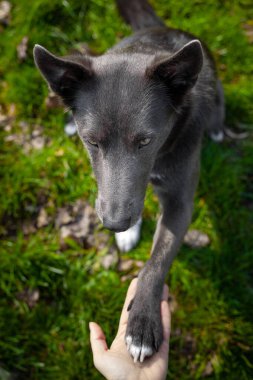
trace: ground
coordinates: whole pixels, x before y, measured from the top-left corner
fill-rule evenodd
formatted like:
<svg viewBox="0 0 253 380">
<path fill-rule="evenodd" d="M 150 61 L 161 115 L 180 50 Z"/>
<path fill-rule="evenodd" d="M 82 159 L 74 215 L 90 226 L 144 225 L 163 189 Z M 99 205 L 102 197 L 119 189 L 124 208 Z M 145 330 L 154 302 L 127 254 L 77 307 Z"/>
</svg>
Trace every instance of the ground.
<svg viewBox="0 0 253 380">
<path fill-rule="evenodd" d="M 34 65 L 32 55 L 33 44 L 40 43 L 58 54 L 64 54 L 72 48 L 79 48 L 84 41 L 96 52 L 102 52 L 131 31 L 117 15 L 113 1 L 91 0 L 62 1 L 58 0 L 12 0 L 10 11 L 3 12 L 3 1 L 0 10 L 0 171 L 1 181 L 0 204 L 0 379 L 47 380 L 51 379 L 74 380 L 102 378 L 93 367 L 89 342 L 88 321 L 95 320 L 102 325 L 110 343 L 116 331 L 121 308 L 129 281 L 149 257 L 153 232 L 159 211 L 156 199 L 149 187 L 145 205 L 141 243 L 132 251 L 119 257 L 112 234 L 103 230 L 93 214 L 96 186 L 83 146 L 76 136 L 68 137 L 63 130 L 65 115 L 62 109 L 53 107 L 54 99 L 47 99 L 48 89 Z M 214 55 L 225 90 L 226 102 L 226 124 L 235 132 L 246 132 L 246 139 L 227 139 L 220 145 L 204 139 L 200 182 L 195 199 L 195 208 L 191 227 L 207 235 L 211 243 L 198 248 L 183 244 L 167 279 L 171 291 L 172 329 L 169 371 L 168 378 L 185 380 L 205 378 L 226 380 L 253 379 L 253 329 L 252 325 L 253 299 L 252 269 L 253 261 L 252 217 L 253 213 L 253 143 L 252 139 L 253 121 L 253 8 L 250 0 L 220 1 L 209 0 L 177 1 L 157 0 L 152 2 L 157 12 L 169 25 L 190 31 L 207 43 Z M 87 236 L 82 235 L 84 225 Z M 81 219 L 84 211 L 87 219 Z"/>
</svg>

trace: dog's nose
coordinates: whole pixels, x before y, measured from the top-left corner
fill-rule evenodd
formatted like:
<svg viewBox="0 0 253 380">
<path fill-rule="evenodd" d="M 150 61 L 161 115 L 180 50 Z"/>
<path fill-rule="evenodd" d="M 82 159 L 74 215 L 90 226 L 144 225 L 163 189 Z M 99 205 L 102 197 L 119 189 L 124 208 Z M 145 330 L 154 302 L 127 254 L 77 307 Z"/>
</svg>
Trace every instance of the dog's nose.
<svg viewBox="0 0 253 380">
<path fill-rule="evenodd" d="M 122 232 L 126 230 L 130 227 L 130 224 L 131 218 L 125 219 L 118 221 L 112 221 L 105 217 L 103 220 L 103 223 L 104 227 L 115 232 Z"/>
</svg>

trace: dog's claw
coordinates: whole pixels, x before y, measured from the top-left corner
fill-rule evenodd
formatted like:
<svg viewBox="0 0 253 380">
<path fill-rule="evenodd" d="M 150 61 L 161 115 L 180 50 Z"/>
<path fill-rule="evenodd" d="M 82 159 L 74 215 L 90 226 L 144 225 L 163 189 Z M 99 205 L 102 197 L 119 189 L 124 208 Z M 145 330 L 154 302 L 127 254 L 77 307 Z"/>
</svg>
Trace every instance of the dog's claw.
<svg viewBox="0 0 253 380">
<path fill-rule="evenodd" d="M 127 311 L 130 311 L 132 307 L 134 300 L 135 299 L 132 299 L 129 304 L 127 308 Z"/>
<path fill-rule="evenodd" d="M 144 345 L 138 345 L 132 344 L 133 339 L 132 338 L 131 336 L 127 336 L 126 339 L 127 348 L 130 354 L 133 358 L 135 364 L 138 360 L 142 363 L 145 359 L 146 358 L 152 356 L 153 352 L 152 348 L 149 347 Z"/>
<path fill-rule="evenodd" d="M 140 362 L 143 362 L 146 357 L 150 357 L 153 353 L 152 349 L 150 347 L 142 346 L 141 354 L 140 358 Z"/>
<path fill-rule="evenodd" d="M 129 336 L 126 337 L 127 350 L 130 351 L 130 347 L 132 342 L 132 338 Z"/>
</svg>

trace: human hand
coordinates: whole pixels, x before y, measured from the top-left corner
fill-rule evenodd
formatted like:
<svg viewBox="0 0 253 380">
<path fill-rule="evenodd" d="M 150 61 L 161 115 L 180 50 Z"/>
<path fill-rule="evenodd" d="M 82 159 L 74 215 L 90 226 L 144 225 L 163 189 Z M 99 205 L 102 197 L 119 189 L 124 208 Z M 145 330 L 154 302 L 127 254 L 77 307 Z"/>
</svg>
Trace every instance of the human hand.
<svg viewBox="0 0 253 380">
<path fill-rule="evenodd" d="M 120 320 L 117 334 L 110 348 L 107 345 L 105 336 L 100 326 L 94 322 L 90 322 L 90 338 L 93 355 L 94 364 L 98 371 L 104 375 L 107 380 L 165 380 L 168 368 L 168 362 L 169 342 L 171 317 L 168 302 L 168 289 L 167 285 L 164 286 L 161 307 L 161 313 L 163 328 L 163 335 L 164 339 L 159 351 L 150 358 L 146 359 L 143 363 L 139 362 L 135 363 L 127 350 L 125 342 L 125 336 L 128 318 L 128 314 L 127 309 L 130 302 L 134 297 L 137 285 L 137 279 L 134 279 L 129 286 L 122 312 Z"/>
</svg>

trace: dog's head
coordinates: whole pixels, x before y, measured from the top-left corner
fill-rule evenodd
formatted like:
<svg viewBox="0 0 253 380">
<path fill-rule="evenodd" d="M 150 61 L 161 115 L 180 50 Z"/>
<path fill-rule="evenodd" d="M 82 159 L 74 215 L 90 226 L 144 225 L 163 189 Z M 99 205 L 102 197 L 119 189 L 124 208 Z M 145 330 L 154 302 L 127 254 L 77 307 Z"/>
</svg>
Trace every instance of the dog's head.
<svg viewBox="0 0 253 380">
<path fill-rule="evenodd" d="M 172 128 L 177 108 L 181 103 L 184 96 L 193 86 L 201 69 L 203 60 L 201 44 L 195 40 L 186 45 L 174 55 L 159 55 L 152 57 L 136 54 L 126 55 L 109 53 L 99 57 L 91 57 L 78 55 L 65 58 L 58 58 L 37 44 L 34 49 L 34 55 L 36 64 L 54 92 L 60 96 L 73 113 L 80 137 L 88 151 L 98 184 L 98 195 L 96 206 L 98 214 L 105 227 L 115 231 L 124 231 L 136 223 L 142 211 L 146 187 L 158 152 L 168 137 Z"/>
</svg>

